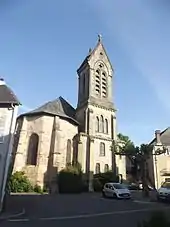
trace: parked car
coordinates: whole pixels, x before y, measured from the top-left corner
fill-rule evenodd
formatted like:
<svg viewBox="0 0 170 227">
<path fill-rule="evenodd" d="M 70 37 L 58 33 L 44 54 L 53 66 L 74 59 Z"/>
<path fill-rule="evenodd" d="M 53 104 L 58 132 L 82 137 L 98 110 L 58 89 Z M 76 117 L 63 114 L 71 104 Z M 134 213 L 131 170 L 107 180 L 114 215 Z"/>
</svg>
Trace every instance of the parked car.
<svg viewBox="0 0 170 227">
<path fill-rule="evenodd" d="M 129 190 L 124 184 L 118 183 L 106 183 L 103 188 L 102 193 L 103 197 L 117 198 L 122 199 L 129 199 L 131 198 L 131 194 Z"/>
<path fill-rule="evenodd" d="M 166 201 L 170 202 L 170 182 L 166 182 L 168 181 L 164 182 L 160 188 L 158 189 L 157 193 L 157 197 L 158 201 Z"/>
<path fill-rule="evenodd" d="M 155 189 L 150 185 L 148 185 L 148 187 L 149 191 L 153 191 Z M 139 190 L 143 190 L 143 184 L 141 183 L 139 183 Z"/>
<path fill-rule="evenodd" d="M 130 184 L 125 184 L 129 190 L 139 190 L 139 185 L 135 183 L 128 183 Z"/>
</svg>

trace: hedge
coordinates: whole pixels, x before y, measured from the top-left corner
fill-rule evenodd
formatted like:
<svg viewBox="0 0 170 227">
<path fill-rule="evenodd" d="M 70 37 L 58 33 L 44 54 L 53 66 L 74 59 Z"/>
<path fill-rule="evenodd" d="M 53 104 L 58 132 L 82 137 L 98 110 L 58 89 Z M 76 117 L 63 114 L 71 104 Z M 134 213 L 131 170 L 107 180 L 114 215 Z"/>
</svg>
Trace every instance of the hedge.
<svg viewBox="0 0 170 227">
<path fill-rule="evenodd" d="M 58 177 L 58 183 L 59 193 L 81 193 L 83 191 L 83 187 L 82 172 L 80 167 L 75 165 L 72 165 L 68 166 L 59 172 Z"/>
<path fill-rule="evenodd" d="M 98 191 L 97 192 L 101 191 L 105 183 L 112 182 L 119 182 L 119 176 L 116 176 L 112 171 L 108 171 L 108 172 L 97 174 L 94 175 L 94 179 L 93 181 L 94 187 L 94 191 Z"/>
</svg>

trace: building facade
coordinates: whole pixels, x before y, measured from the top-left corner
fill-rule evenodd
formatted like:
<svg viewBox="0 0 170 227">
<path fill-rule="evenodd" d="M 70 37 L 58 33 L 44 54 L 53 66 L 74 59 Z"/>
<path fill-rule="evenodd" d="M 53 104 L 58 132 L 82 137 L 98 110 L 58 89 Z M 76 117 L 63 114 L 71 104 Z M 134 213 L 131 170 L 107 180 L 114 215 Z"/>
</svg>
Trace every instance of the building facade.
<svg viewBox="0 0 170 227">
<path fill-rule="evenodd" d="M 28 113 L 22 115 L 18 117 L 16 132 L 14 151 L 15 156 L 14 171 L 18 171 L 23 170 L 34 184 L 38 184 L 42 186 L 45 184 L 55 185 L 56 173 L 66 166 L 66 164 L 76 160 L 81 164 L 83 172 L 88 175 L 89 183 L 89 190 L 93 190 L 91 179 L 93 174 L 110 170 L 115 170 L 126 179 L 126 170 L 125 157 L 114 156 L 111 147 L 113 141 L 117 139 L 116 124 L 116 110 L 112 99 L 113 95 L 112 89 L 113 85 L 114 71 L 100 37 L 95 48 L 89 52 L 85 59 L 77 71 L 79 83 L 78 90 L 78 100 L 76 110 L 65 100 L 61 97 L 53 101 L 49 102 L 38 108 Z"/>
<path fill-rule="evenodd" d="M 169 180 L 170 182 L 170 128 L 167 128 L 161 132 L 160 130 L 156 130 L 155 133 L 155 137 L 151 142 L 150 144 L 153 145 L 153 154 L 148 162 L 148 166 L 150 178 L 153 183 L 153 184 L 158 190 L 164 181 Z"/>
<path fill-rule="evenodd" d="M 13 92 L 11 90 L 5 83 L 3 79 L 0 79 L 0 210 L 2 209 L 2 205 L 5 193 L 5 189 L 8 173 L 9 168 L 11 161 L 11 157 L 13 146 L 14 133 L 16 122 L 18 111 L 19 102 L 17 98 Z"/>
</svg>

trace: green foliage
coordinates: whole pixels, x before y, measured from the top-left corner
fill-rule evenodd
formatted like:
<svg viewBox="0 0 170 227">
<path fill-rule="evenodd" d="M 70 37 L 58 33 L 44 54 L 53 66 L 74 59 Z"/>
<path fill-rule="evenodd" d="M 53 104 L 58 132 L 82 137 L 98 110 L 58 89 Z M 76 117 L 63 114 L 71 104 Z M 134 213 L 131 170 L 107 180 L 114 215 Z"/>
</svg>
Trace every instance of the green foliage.
<svg viewBox="0 0 170 227">
<path fill-rule="evenodd" d="M 16 172 L 12 175 L 11 176 L 7 186 L 9 191 L 12 192 L 32 192 L 33 190 L 33 188 L 29 180 L 25 174 L 24 172 L 19 171 L 17 172 Z"/>
<path fill-rule="evenodd" d="M 116 136 L 120 139 L 118 140 L 120 140 L 124 142 L 129 144 L 132 143 L 133 145 L 133 143 L 129 138 L 129 137 L 124 135 L 120 133 Z"/>
<path fill-rule="evenodd" d="M 65 169 L 61 170 L 58 176 L 58 180 L 59 192 L 62 193 L 78 193 L 82 192 L 83 188 L 83 186 L 82 173 L 81 168 L 79 164 L 75 164 L 73 165 L 68 165 Z"/>
<path fill-rule="evenodd" d="M 154 213 L 153 213 L 150 219 L 148 220 L 150 221 L 143 221 L 143 223 L 138 225 L 138 227 L 170 227 L 170 222 L 169 222 L 167 217 L 166 216 L 163 212 L 156 212 Z"/>
<path fill-rule="evenodd" d="M 34 192 L 41 194 L 43 194 L 43 189 L 40 187 L 42 186 L 36 185 L 34 187 Z"/>
<path fill-rule="evenodd" d="M 119 176 L 115 176 L 115 175 L 112 171 L 108 171 L 108 172 L 97 174 L 94 175 L 94 182 L 93 180 L 94 186 L 94 191 L 101 191 L 101 190 L 105 183 L 112 182 L 119 182 Z"/>
</svg>

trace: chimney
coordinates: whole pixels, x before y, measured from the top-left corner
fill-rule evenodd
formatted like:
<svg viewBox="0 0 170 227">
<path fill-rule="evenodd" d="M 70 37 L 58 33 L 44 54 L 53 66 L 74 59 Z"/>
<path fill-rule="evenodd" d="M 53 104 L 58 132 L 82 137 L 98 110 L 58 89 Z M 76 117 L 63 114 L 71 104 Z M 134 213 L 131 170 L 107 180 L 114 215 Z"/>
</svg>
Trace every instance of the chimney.
<svg viewBox="0 0 170 227">
<path fill-rule="evenodd" d="M 155 132 L 156 144 L 162 144 L 161 141 L 161 137 L 160 139 L 161 135 L 161 131 L 160 130 L 156 130 Z"/>
<path fill-rule="evenodd" d="M 5 82 L 3 78 L 0 78 L 0 85 L 5 85 Z"/>
</svg>

